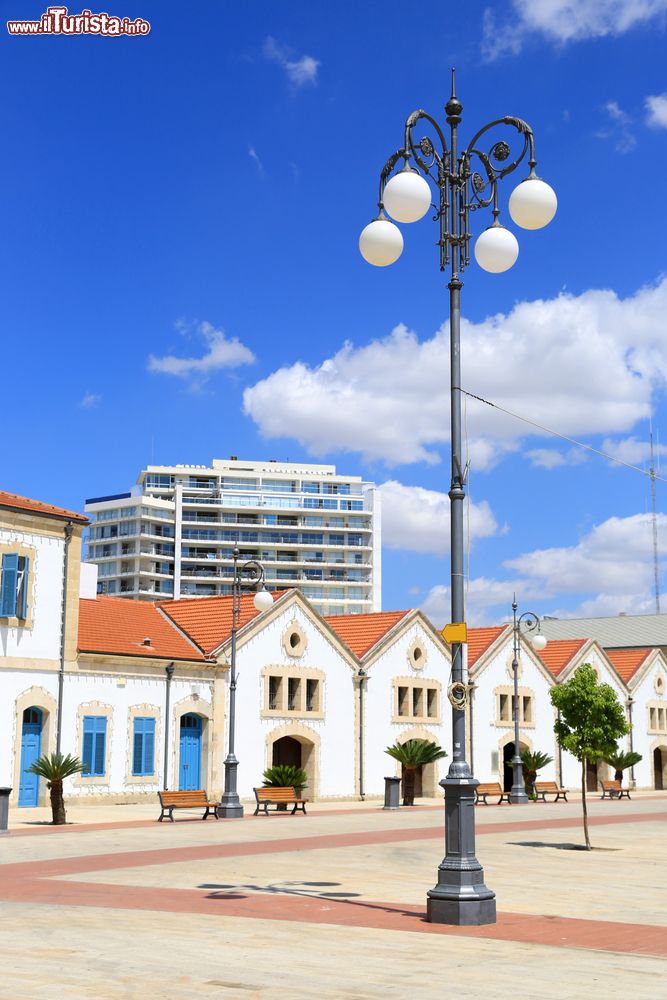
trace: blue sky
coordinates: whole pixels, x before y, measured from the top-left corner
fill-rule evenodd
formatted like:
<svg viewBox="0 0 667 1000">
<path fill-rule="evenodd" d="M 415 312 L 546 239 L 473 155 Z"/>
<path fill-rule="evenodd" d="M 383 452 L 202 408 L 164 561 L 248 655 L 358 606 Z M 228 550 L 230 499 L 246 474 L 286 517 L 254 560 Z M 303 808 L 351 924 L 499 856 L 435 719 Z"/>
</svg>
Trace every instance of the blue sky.
<svg viewBox="0 0 667 1000">
<path fill-rule="evenodd" d="M 146 463 L 204 462 L 227 456 L 325 461 L 383 484 L 385 519 L 383 607 L 423 606 L 439 625 L 448 619 L 448 297 L 429 217 L 404 229 L 405 251 L 393 268 L 373 269 L 357 253 L 358 232 L 374 216 L 378 171 L 401 141 L 406 114 L 420 106 L 443 119 L 451 66 L 456 64 L 464 141 L 490 120 L 509 113 L 528 120 L 536 134 L 539 173 L 556 189 L 560 205 L 554 222 L 541 232 L 518 232 L 520 258 L 510 273 L 489 276 L 474 265 L 463 276 L 463 386 L 516 413 L 645 469 L 649 423 L 667 446 L 667 284 L 662 163 L 667 149 L 666 0 L 516 0 L 506 3 L 433 4 L 426 15 L 398 3 L 209 2 L 114 0 L 102 9 L 152 23 L 148 38 L 9 37 L 2 25 L 2 230 L 0 260 L 5 420 L 1 485 L 6 489 L 81 510 L 85 497 L 126 489 Z M 649 480 L 471 400 L 466 412 L 470 458 L 469 621 L 488 624 L 505 619 L 515 591 L 522 606 L 558 616 L 654 610 Z M 46 4 L 4 1 L 1 19 L 39 18 Z M 657 484 L 661 552 L 667 556 L 663 483 Z M 501 192 L 503 209 L 514 184 L 514 174 Z M 475 213 L 475 234 L 491 221 Z"/>
</svg>

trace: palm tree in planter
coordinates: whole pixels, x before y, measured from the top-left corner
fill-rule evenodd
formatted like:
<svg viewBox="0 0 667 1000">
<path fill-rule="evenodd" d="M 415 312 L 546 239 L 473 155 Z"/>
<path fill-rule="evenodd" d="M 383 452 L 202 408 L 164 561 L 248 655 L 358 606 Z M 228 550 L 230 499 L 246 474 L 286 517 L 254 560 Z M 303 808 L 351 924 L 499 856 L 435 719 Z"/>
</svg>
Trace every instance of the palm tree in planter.
<svg viewBox="0 0 667 1000">
<path fill-rule="evenodd" d="M 402 743 L 396 742 L 393 746 L 387 747 L 385 752 L 399 762 L 403 768 L 403 806 L 414 806 L 415 776 L 418 768 L 436 761 L 447 756 L 446 751 L 442 750 L 435 742 L 424 739 L 410 739 Z"/>
<path fill-rule="evenodd" d="M 293 787 L 297 796 L 302 797 L 303 790 L 306 786 L 307 778 L 307 774 L 305 770 L 297 766 L 286 764 L 274 765 L 263 772 L 263 787 Z M 277 807 L 280 810 L 287 810 L 287 803 L 279 803 Z"/>
<path fill-rule="evenodd" d="M 41 756 L 26 770 L 46 779 L 50 794 L 53 825 L 66 825 L 66 815 L 63 794 L 63 780 L 84 770 L 84 765 L 79 758 L 70 755 L 64 756 L 60 753 L 54 753 L 50 755 L 45 754 Z"/>
<path fill-rule="evenodd" d="M 619 751 L 604 758 L 605 762 L 614 768 L 614 779 L 622 783 L 623 771 L 633 766 L 642 760 L 642 755 L 635 751 Z"/>
<path fill-rule="evenodd" d="M 553 762 L 553 757 L 540 751 L 533 751 L 526 749 L 520 753 L 523 769 L 523 775 L 526 792 L 529 798 L 534 798 L 534 785 L 537 775 L 538 770 Z"/>
</svg>

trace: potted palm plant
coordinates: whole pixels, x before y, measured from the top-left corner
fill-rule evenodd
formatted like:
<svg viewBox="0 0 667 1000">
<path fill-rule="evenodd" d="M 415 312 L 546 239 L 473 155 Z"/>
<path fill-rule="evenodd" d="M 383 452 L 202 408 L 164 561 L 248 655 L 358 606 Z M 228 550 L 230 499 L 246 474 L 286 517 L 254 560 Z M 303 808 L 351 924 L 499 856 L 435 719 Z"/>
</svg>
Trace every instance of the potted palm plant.
<svg viewBox="0 0 667 1000">
<path fill-rule="evenodd" d="M 526 792 L 529 798 L 535 798 L 534 786 L 538 770 L 553 762 L 553 757 L 540 751 L 533 751 L 526 749 L 521 752 L 521 759 L 523 767 L 523 775 Z"/>
<path fill-rule="evenodd" d="M 385 752 L 396 760 L 402 765 L 404 774 L 403 785 L 403 806 L 414 806 L 415 788 L 415 776 L 418 768 L 447 756 L 446 751 L 442 750 L 435 742 L 424 739 L 411 739 L 401 743 L 397 742 L 393 745 L 386 748 Z"/>
<path fill-rule="evenodd" d="M 26 770 L 46 779 L 50 794 L 53 825 L 64 825 L 66 821 L 66 814 L 63 795 L 63 780 L 83 770 L 84 766 L 80 759 L 70 755 L 64 756 L 60 753 L 54 753 L 50 755 L 43 754 Z"/>
<path fill-rule="evenodd" d="M 307 778 L 307 774 L 304 769 L 294 765 L 280 764 L 282 765 L 274 765 L 263 772 L 263 787 L 293 787 L 298 798 L 303 798 L 303 790 L 306 786 Z M 284 803 L 280 803 L 277 808 L 280 810 L 286 810 L 288 804 Z"/>
<path fill-rule="evenodd" d="M 614 770 L 614 779 L 622 783 L 623 771 L 633 766 L 642 760 L 642 755 L 635 751 L 619 751 L 604 758 L 605 762 L 609 764 Z"/>
</svg>

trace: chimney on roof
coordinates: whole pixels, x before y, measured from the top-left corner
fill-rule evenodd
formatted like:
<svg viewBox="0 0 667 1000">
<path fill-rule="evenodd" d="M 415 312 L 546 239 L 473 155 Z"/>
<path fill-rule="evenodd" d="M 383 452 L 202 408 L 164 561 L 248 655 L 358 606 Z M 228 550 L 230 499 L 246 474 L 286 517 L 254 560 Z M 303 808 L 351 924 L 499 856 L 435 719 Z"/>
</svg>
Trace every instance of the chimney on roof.
<svg viewBox="0 0 667 1000">
<path fill-rule="evenodd" d="M 145 637 L 143 640 L 142 645 L 145 646 L 150 646 L 152 645 L 150 637 Z"/>
<path fill-rule="evenodd" d="M 235 455 L 231 455 L 229 460 L 232 461 L 237 461 L 238 459 L 239 458 Z"/>
</svg>

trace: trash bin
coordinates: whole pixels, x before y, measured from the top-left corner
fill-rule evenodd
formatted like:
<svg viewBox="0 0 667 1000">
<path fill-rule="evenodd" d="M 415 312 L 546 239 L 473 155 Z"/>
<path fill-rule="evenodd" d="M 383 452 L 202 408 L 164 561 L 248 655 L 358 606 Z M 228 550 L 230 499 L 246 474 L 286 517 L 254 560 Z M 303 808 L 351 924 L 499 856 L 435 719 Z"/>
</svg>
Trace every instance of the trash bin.
<svg viewBox="0 0 667 1000">
<path fill-rule="evenodd" d="M 384 809 L 396 809 L 400 807 L 400 789 L 401 777 L 385 777 L 385 792 Z"/>
<path fill-rule="evenodd" d="M 8 828 L 8 802 L 12 789 L 11 787 L 0 787 L 0 834 L 7 832 Z"/>
</svg>

